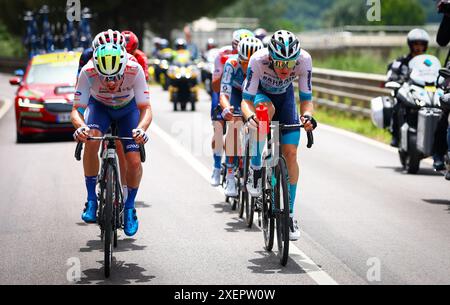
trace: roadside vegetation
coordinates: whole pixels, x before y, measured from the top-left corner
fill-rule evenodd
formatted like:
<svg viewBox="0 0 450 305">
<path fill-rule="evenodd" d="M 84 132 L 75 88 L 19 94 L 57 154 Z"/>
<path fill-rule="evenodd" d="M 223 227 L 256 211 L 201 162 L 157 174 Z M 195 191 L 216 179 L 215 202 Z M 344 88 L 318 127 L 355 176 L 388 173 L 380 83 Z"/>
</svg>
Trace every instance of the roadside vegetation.
<svg viewBox="0 0 450 305">
<path fill-rule="evenodd" d="M 0 57 L 22 57 L 25 53 L 25 49 L 24 51 L 23 45 L 19 38 L 13 36 L 9 33 L 4 25 L 0 22 Z"/>
</svg>

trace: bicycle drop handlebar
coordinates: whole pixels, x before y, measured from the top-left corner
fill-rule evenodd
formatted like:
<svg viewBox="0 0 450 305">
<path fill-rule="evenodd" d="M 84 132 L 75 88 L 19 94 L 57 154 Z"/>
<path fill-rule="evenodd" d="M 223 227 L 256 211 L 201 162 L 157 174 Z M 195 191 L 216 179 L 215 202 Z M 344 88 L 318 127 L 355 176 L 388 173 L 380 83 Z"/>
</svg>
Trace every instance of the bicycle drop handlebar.
<svg viewBox="0 0 450 305">
<path fill-rule="evenodd" d="M 134 138 L 127 137 L 109 136 L 104 136 L 102 137 L 88 137 L 87 141 L 103 141 L 110 142 L 108 141 L 127 140 L 134 140 Z M 76 147 L 75 154 L 75 159 L 78 161 L 82 160 L 81 159 L 81 154 L 83 147 L 83 143 L 79 142 Z M 140 144 L 139 147 L 140 156 L 142 164 L 143 163 L 145 163 L 146 159 L 146 152 L 144 146 L 145 145 Z"/>
</svg>

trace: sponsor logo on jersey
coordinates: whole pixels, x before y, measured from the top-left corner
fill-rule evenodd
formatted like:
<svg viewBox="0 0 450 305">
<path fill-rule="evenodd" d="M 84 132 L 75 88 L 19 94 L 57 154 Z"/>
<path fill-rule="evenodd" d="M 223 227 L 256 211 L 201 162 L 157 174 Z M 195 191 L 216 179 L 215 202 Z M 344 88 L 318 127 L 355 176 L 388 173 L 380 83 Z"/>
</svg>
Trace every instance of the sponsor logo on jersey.
<svg viewBox="0 0 450 305">
<path fill-rule="evenodd" d="M 253 71 L 250 66 L 248 69 L 247 76 L 247 83 L 245 89 L 247 91 L 248 91 L 253 77 Z"/>
</svg>

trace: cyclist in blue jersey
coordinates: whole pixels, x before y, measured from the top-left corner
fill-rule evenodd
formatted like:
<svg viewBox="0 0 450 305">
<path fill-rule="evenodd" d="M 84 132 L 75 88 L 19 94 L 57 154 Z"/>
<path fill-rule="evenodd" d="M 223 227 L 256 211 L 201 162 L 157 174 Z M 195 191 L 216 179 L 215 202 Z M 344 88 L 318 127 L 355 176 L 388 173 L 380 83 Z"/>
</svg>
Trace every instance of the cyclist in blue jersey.
<svg viewBox="0 0 450 305">
<path fill-rule="evenodd" d="M 232 45 L 221 48 L 215 60 L 214 68 L 214 72 L 212 76 L 212 88 L 211 119 L 213 121 L 214 133 L 212 144 L 214 162 L 213 171 L 211 179 L 211 185 L 215 187 L 219 186 L 220 184 L 221 163 L 222 163 L 224 140 L 223 141 L 224 121 L 220 114 L 216 115 L 215 111 L 220 102 L 220 88 L 224 65 L 230 56 L 237 54 L 237 48 L 240 41 L 247 37 L 254 37 L 254 34 L 250 30 L 241 29 L 234 32 L 233 33 Z"/>
<path fill-rule="evenodd" d="M 236 182 L 234 178 L 235 174 L 234 170 L 235 165 L 238 161 L 238 156 L 240 140 L 239 137 L 242 120 L 235 122 L 233 119 L 233 114 L 241 114 L 240 108 L 242 100 L 242 87 L 247 71 L 249 61 L 252 55 L 257 51 L 263 48 L 262 42 L 258 38 L 248 37 L 240 41 L 238 48 L 238 54 L 230 57 L 225 64 L 221 83 L 220 104 L 223 111 L 221 115 L 223 119 L 227 121 L 227 131 L 225 144 L 227 173 L 226 176 L 225 195 L 229 197 L 238 197 L 238 192 Z"/>
</svg>

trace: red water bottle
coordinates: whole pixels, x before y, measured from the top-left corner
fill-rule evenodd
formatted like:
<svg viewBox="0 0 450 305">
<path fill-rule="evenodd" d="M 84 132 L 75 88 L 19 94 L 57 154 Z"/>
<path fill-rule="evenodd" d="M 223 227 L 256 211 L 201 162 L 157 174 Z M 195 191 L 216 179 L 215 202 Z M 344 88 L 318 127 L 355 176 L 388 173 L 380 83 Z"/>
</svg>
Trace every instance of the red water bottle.
<svg viewBox="0 0 450 305">
<path fill-rule="evenodd" d="M 265 136 L 269 133 L 270 129 L 269 118 L 268 108 L 262 104 L 259 104 L 256 108 L 256 116 L 259 121 L 259 129 L 260 135 Z"/>
</svg>

